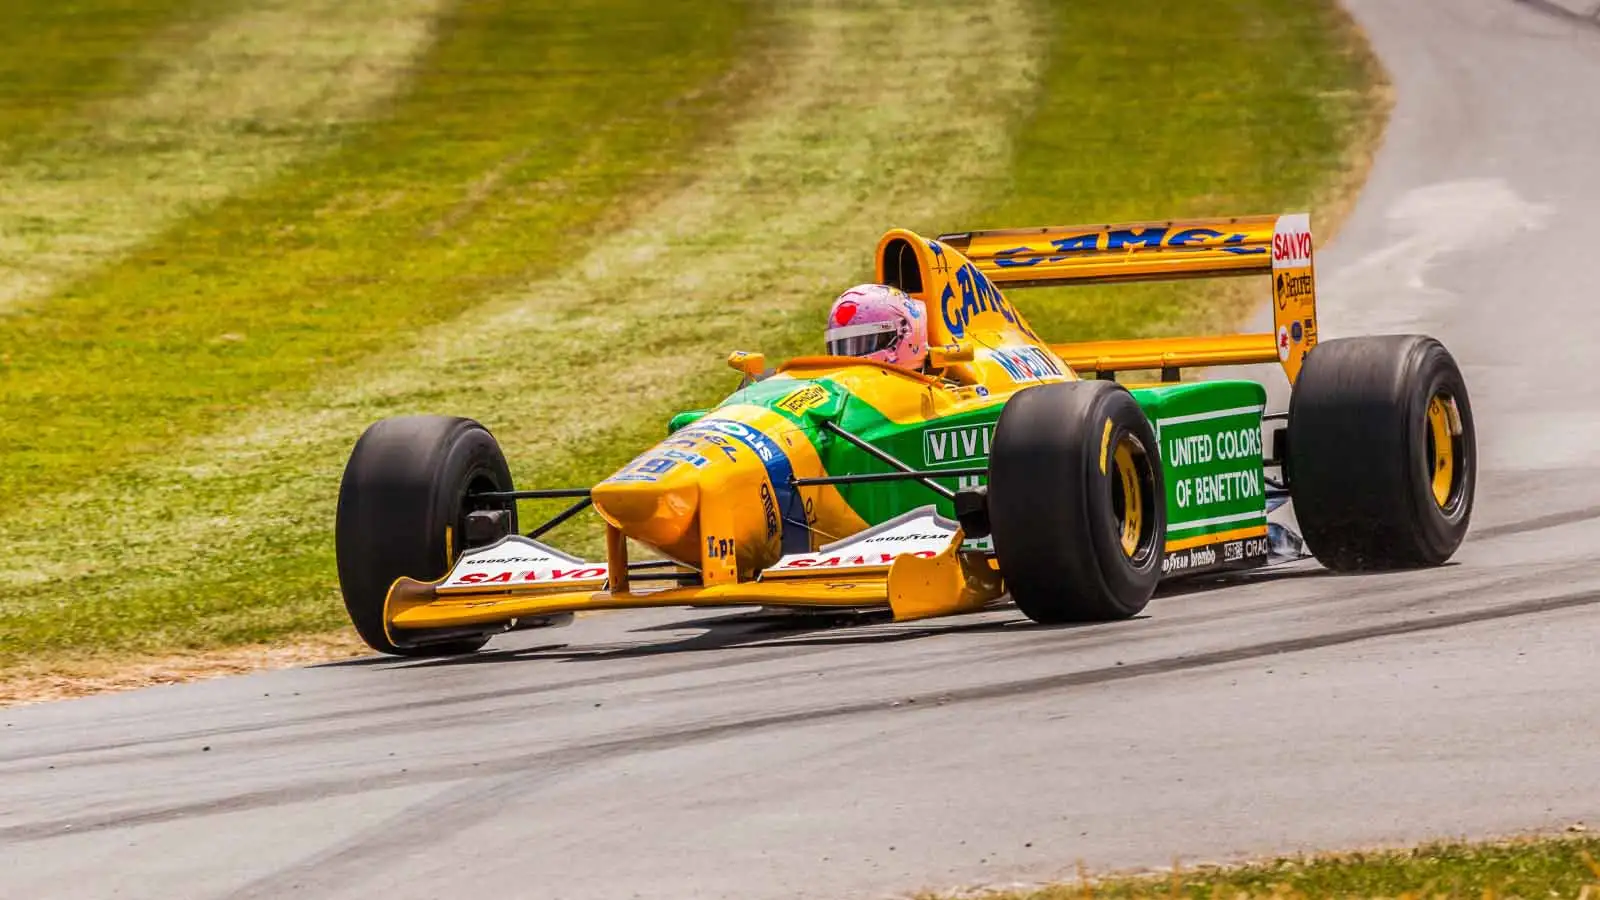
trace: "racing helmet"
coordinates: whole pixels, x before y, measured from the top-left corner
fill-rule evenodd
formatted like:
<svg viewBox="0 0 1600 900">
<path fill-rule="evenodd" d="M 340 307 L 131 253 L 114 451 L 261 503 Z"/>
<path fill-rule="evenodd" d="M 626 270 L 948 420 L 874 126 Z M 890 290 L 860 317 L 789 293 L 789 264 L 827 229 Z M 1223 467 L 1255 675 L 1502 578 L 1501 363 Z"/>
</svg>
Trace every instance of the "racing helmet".
<svg viewBox="0 0 1600 900">
<path fill-rule="evenodd" d="M 831 355 L 860 357 L 912 369 L 920 369 L 926 361 L 928 350 L 926 310 L 923 303 L 896 288 L 881 284 L 863 284 L 851 288 L 840 295 L 830 308 L 826 336 L 827 352 Z"/>
</svg>

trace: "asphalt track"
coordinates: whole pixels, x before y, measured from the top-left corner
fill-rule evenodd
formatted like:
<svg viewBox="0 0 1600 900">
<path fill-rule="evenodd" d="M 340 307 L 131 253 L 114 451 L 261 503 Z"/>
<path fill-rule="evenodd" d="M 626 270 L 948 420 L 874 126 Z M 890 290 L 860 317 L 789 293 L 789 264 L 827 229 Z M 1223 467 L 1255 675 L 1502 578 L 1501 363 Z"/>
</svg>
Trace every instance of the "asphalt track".
<svg viewBox="0 0 1600 900">
<path fill-rule="evenodd" d="M 1600 28 L 1552 3 L 1511 0 L 1350 0 L 1399 88 L 1397 110 L 1368 187 L 1337 240 L 1320 255 L 1323 335 L 1422 330 L 1440 336 L 1464 363 L 1478 417 L 1483 467 L 1475 528 L 1452 566 L 1420 573 L 1336 578 L 1309 564 L 1217 592 L 1160 596 L 1138 620 L 1086 628 L 1039 628 L 1008 612 L 931 624 L 783 632 L 686 613 L 603 614 L 561 631 L 527 635 L 465 663 L 361 661 L 0 712 L 0 896 L 10 897 L 859 897 L 1070 876 L 1080 861 L 1095 871 L 1437 838 L 1555 830 L 1600 814 L 1600 383 L 1595 359 L 1600 281 L 1592 244 L 1600 219 Z"/>
</svg>

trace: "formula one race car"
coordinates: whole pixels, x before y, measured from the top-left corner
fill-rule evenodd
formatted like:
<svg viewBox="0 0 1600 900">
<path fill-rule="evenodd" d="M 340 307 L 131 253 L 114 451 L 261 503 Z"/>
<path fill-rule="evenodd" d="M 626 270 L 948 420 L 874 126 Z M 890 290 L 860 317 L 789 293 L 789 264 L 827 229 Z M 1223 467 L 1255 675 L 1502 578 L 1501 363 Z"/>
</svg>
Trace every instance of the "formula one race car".
<svg viewBox="0 0 1600 900">
<path fill-rule="evenodd" d="M 360 636 L 378 651 L 409 656 L 472 652 L 498 632 L 566 623 L 577 611 L 637 607 L 749 607 L 887 610 L 897 621 L 972 612 L 1010 602 L 1037 622 L 1114 620 L 1140 613 L 1161 581 L 1251 568 L 1309 553 L 1332 571 L 1435 566 L 1449 559 L 1465 536 L 1474 496 L 1476 443 L 1466 387 L 1454 359 L 1438 341 L 1424 336 L 1359 337 L 1318 343 L 1309 215 L 980 231 L 929 238 L 895 228 L 876 247 L 876 280 L 924 301 L 930 354 L 924 371 L 852 357 L 806 355 L 769 369 L 760 353 L 734 353 L 728 361 L 743 381 L 720 405 L 673 416 L 665 439 L 592 488 L 516 490 L 497 440 L 474 420 L 439 416 L 397 417 L 372 424 L 355 446 L 341 485 L 336 530 L 338 575 L 347 609 Z M 1270 275 L 1276 333 L 1056 344 L 1041 339 L 1001 288 L 1235 275 Z M 1264 385 L 1248 380 L 1180 381 L 1181 369 L 1280 362 L 1293 390 L 1286 413 L 1268 415 Z M 586 561 L 539 542 L 541 535 L 592 505 L 605 522 L 605 560 Z M 518 500 L 566 497 L 574 505 L 525 534 L 519 533 Z M 1267 514 L 1292 499 L 1298 533 L 1286 531 Z M 1160 373 L 1150 384 L 1122 384 L 1118 372 Z M 651 559 L 630 559 L 630 544 L 643 545 Z"/>
</svg>

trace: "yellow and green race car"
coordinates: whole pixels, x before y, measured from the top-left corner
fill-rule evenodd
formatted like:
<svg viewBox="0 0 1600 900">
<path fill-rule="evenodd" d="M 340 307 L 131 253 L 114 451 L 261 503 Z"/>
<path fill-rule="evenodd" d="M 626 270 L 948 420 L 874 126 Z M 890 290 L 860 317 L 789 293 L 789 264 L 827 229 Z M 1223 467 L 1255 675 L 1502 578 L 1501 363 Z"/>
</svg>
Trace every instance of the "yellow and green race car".
<svg viewBox="0 0 1600 900">
<path fill-rule="evenodd" d="M 519 491 L 490 431 L 468 417 L 408 416 L 377 421 L 356 442 L 341 483 L 336 529 L 338 575 L 348 613 L 361 637 L 376 650 L 401 656 L 471 653 L 497 633 L 566 623 L 578 611 L 643 607 L 729 607 L 883 610 L 900 620 L 968 613 L 1010 603 L 1037 622 L 1114 620 L 1140 613 L 1161 581 L 1239 570 L 1308 555 L 1336 572 L 1440 565 L 1457 550 L 1469 523 L 1476 471 L 1473 421 L 1463 374 L 1439 341 L 1415 334 L 1318 341 L 1310 216 L 1292 215 L 978 231 L 929 238 L 898 228 L 885 233 L 875 249 L 876 280 L 921 300 L 927 310 L 928 364 L 916 370 L 855 357 L 806 355 L 770 368 L 760 353 L 736 352 L 728 359 L 742 383 L 717 406 L 673 416 L 665 438 L 595 486 Z M 1002 288 L 1222 276 L 1260 276 L 1270 279 L 1275 333 L 1057 344 L 1038 335 Z M 1253 380 L 1181 380 L 1183 368 L 1280 363 L 1292 390 L 1286 413 L 1267 414 L 1265 386 Z M 605 523 L 605 559 L 583 560 L 539 541 L 547 531 L 591 507 Z M 570 498 L 563 512 L 522 534 L 519 500 Z M 1292 499 L 1296 532 L 1267 516 Z M 1117 381 L 1142 371 L 1145 384 Z"/>
</svg>

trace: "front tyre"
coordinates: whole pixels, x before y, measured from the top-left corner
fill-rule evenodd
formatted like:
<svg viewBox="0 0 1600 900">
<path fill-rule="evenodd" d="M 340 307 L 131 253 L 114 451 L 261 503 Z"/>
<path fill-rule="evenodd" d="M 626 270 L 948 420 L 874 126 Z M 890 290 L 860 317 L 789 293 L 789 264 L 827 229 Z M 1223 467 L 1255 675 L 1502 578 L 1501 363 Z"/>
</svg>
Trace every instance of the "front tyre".
<svg viewBox="0 0 1600 900">
<path fill-rule="evenodd" d="M 440 416 L 410 416 L 384 419 L 370 426 L 355 445 L 341 481 L 335 530 L 338 575 L 346 609 L 359 636 L 376 651 L 403 656 L 433 656 L 471 653 L 482 647 L 489 637 L 476 635 L 413 647 L 398 646 L 389 639 L 384 626 L 384 604 L 391 585 L 402 575 L 425 581 L 442 578 L 464 548 L 465 516 L 475 509 L 508 508 L 511 531 L 516 531 L 515 501 L 469 506 L 469 493 L 514 490 L 509 469 L 498 443 L 482 425 L 470 419 Z"/>
<path fill-rule="evenodd" d="M 1290 398 L 1287 428 L 1288 473 L 1296 517 L 1308 548 L 1324 566 L 1335 571 L 1398 569 L 1440 565 L 1452 556 L 1467 532 L 1475 492 L 1476 450 L 1472 411 L 1464 380 L 1455 360 L 1439 341 L 1425 336 L 1399 335 L 1340 339 L 1320 343 L 1307 356 Z"/>
<path fill-rule="evenodd" d="M 987 496 L 989 521 L 999 568 L 1014 602 L 1029 618 L 1042 623 L 1115 620 L 1133 616 L 1145 608 L 1158 582 L 1166 524 L 1164 484 L 1155 436 L 1146 416 L 1126 388 L 1109 380 L 1050 383 L 1022 390 L 1008 401 L 997 422 L 990 455 Z"/>
</svg>

